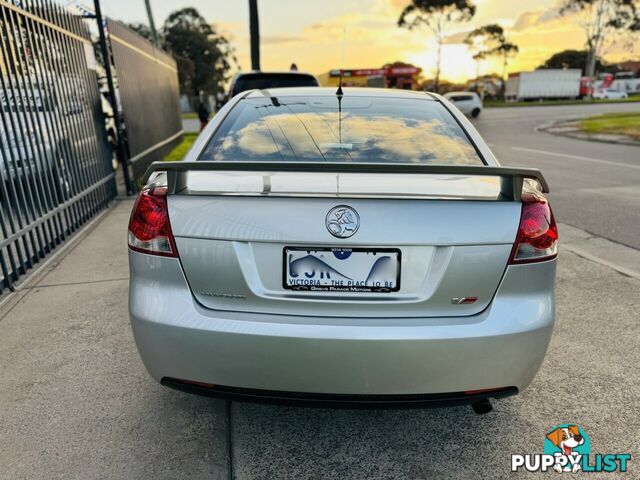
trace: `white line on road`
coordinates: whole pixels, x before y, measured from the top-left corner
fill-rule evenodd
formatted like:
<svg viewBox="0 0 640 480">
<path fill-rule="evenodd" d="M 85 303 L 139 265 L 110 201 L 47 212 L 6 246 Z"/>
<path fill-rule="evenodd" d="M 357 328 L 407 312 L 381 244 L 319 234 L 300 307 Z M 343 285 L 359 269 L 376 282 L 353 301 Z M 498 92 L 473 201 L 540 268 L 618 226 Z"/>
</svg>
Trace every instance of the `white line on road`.
<svg viewBox="0 0 640 480">
<path fill-rule="evenodd" d="M 599 159 L 575 155 L 558 153 L 542 150 L 533 149 L 521 147 L 511 147 L 513 150 L 554 156 L 574 159 L 577 160 L 616 166 L 629 168 L 636 169 L 640 169 L 640 165 L 636 165 L 623 163 L 615 162 Z"/>
</svg>

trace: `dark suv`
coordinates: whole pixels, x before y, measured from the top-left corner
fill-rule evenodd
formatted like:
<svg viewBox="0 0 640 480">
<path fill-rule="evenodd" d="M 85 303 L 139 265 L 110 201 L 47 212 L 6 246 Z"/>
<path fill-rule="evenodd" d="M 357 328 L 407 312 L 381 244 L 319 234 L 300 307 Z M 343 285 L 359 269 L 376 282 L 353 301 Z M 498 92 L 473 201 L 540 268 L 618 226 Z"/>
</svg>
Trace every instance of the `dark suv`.
<svg viewBox="0 0 640 480">
<path fill-rule="evenodd" d="M 314 87 L 319 86 L 318 80 L 313 75 L 306 73 L 292 71 L 282 72 L 258 72 L 254 71 L 246 73 L 238 73 L 233 79 L 230 88 L 228 98 L 232 98 L 239 93 L 249 90 L 288 87 Z"/>
</svg>

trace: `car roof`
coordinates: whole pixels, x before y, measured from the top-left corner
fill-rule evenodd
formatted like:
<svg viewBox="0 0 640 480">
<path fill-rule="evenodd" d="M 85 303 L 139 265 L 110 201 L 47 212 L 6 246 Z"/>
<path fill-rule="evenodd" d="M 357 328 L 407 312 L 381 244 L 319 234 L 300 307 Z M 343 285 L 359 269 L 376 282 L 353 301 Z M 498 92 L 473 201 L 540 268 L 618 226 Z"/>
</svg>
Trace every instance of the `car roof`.
<svg viewBox="0 0 640 480">
<path fill-rule="evenodd" d="M 311 97 L 332 96 L 336 96 L 336 87 L 289 87 L 285 88 L 275 88 L 259 90 L 249 90 L 244 98 L 260 98 L 266 96 L 292 96 Z M 344 87 L 342 95 L 352 97 L 375 97 L 398 98 L 434 100 L 433 96 L 426 92 L 383 88 L 356 87 L 352 88 Z"/>
<path fill-rule="evenodd" d="M 240 78 L 246 76 L 266 76 L 264 77 L 273 76 L 289 75 L 293 76 L 297 75 L 306 76 L 315 76 L 307 72 L 301 71 L 263 71 L 251 70 L 253 71 L 239 72 L 234 75 L 234 79 Z"/>
<path fill-rule="evenodd" d="M 455 91 L 451 92 L 447 92 L 446 94 L 443 95 L 448 96 L 467 95 L 472 95 L 476 94 L 476 92 L 468 91 Z"/>
</svg>

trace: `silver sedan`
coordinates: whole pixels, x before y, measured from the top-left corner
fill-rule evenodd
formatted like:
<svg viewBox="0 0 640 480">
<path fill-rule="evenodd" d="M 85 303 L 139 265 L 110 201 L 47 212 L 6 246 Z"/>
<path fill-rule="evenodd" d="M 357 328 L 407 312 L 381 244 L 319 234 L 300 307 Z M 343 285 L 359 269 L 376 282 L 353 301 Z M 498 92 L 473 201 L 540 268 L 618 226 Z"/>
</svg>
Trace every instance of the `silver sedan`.
<svg viewBox="0 0 640 480">
<path fill-rule="evenodd" d="M 341 406 L 421 406 L 471 404 L 479 414 L 491 410 L 490 399 L 516 394 L 529 385 L 543 361 L 554 323 L 554 284 L 558 238 L 555 220 L 545 196 L 548 186 L 538 170 L 501 167 L 470 122 L 445 99 L 435 94 L 373 89 L 293 88 L 244 92 L 231 100 L 206 127 L 183 162 L 153 164 L 145 176 L 146 184 L 134 206 L 129 227 L 130 296 L 129 303 L 132 328 L 140 355 L 151 376 L 167 387 L 231 399 Z"/>
</svg>

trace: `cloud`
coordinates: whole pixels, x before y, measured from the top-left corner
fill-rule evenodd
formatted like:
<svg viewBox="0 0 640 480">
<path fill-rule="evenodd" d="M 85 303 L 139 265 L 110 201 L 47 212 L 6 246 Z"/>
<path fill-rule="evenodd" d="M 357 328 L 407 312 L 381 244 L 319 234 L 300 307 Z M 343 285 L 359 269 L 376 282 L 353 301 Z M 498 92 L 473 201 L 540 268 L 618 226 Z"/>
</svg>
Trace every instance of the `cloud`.
<svg viewBox="0 0 640 480">
<path fill-rule="evenodd" d="M 294 42 L 298 42 L 302 40 L 302 37 L 298 36 L 286 35 L 273 35 L 269 36 L 261 36 L 261 44 L 271 44 L 273 45 L 290 43 Z"/>
<path fill-rule="evenodd" d="M 393 11 L 398 13 L 398 14 L 407 6 L 411 3 L 410 0 L 387 0 L 388 4 L 388 5 Z"/>
<path fill-rule="evenodd" d="M 303 34 L 307 39 L 315 42 L 330 43 L 337 41 L 341 42 L 344 36 L 348 42 L 379 39 L 380 35 L 391 30 L 395 29 L 395 23 L 390 23 L 389 18 L 370 12 L 363 13 L 359 12 L 351 12 L 332 17 L 326 21 L 315 23 L 307 27 L 303 27 Z"/>
<path fill-rule="evenodd" d="M 448 35 L 444 38 L 443 44 L 460 44 L 464 42 L 468 35 L 473 29 L 469 29 L 462 31 L 458 32 Z"/>
<path fill-rule="evenodd" d="M 546 9 L 539 9 L 526 11 L 519 15 L 512 27 L 514 31 L 522 31 L 534 27 L 538 27 L 542 25 L 559 19 L 559 11 L 558 7 L 553 6 Z"/>
<path fill-rule="evenodd" d="M 528 11 L 521 14 L 517 19 L 512 29 L 516 31 L 521 31 L 536 25 L 542 13 L 538 10 L 539 11 Z"/>
<path fill-rule="evenodd" d="M 233 40 L 247 36 L 248 36 L 248 33 L 245 33 L 245 25 L 239 22 L 214 22 L 209 24 L 216 32 L 226 36 L 229 40 Z"/>
</svg>

